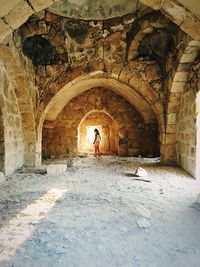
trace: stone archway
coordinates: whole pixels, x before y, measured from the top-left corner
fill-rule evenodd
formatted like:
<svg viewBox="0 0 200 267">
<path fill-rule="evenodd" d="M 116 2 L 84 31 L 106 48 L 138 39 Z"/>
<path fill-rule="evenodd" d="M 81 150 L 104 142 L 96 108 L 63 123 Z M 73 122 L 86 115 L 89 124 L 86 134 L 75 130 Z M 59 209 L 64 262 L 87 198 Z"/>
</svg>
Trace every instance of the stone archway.
<svg viewBox="0 0 200 267">
<path fill-rule="evenodd" d="M 85 153 L 89 154 L 93 153 L 94 129 L 96 128 L 100 131 L 101 137 L 101 154 L 110 155 L 114 155 L 118 154 L 119 132 L 119 128 L 116 122 L 107 112 L 99 110 L 94 110 L 85 115 L 78 127 L 78 152 L 81 153 Z"/>
<path fill-rule="evenodd" d="M 165 144 L 164 148 L 166 152 L 165 155 L 169 154 L 168 155 L 169 163 L 176 163 L 176 162 L 180 163 L 178 147 L 179 145 L 177 138 L 177 125 L 179 121 L 178 115 L 180 111 L 181 105 L 181 99 L 184 88 L 187 82 L 189 72 L 200 50 L 199 42 L 195 41 L 190 41 L 187 37 L 184 52 L 180 56 L 180 60 L 179 62 L 173 71 L 174 75 L 171 83 L 171 87 L 169 89 L 168 101 L 166 119 L 166 125 Z"/>
<path fill-rule="evenodd" d="M 43 127 L 43 140 L 42 144 L 44 158 L 55 157 L 75 156 L 78 155 L 78 149 L 77 145 L 78 135 L 78 127 L 85 116 L 92 111 L 100 111 L 109 114 L 117 124 L 119 128 L 119 143 L 118 154 L 122 156 L 137 156 L 141 155 L 151 157 L 159 155 L 159 144 L 158 137 L 159 133 L 158 128 L 158 123 L 156 119 L 150 122 L 145 120 L 133 105 L 121 96 L 106 88 L 98 87 L 86 91 L 69 101 L 63 109 L 54 120 L 45 120 Z"/>
<path fill-rule="evenodd" d="M 140 0 L 141 3 L 155 10 L 159 10 L 171 20 L 179 26 L 185 32 L 195 40 L 200 40 L 200 22 L 198 17 L 193 14 L 189 10 L 187 4 L 187 8 L 186 8 L 177 1 L 173 0 L 167 1 L 169 0 Z"/>
</svg>

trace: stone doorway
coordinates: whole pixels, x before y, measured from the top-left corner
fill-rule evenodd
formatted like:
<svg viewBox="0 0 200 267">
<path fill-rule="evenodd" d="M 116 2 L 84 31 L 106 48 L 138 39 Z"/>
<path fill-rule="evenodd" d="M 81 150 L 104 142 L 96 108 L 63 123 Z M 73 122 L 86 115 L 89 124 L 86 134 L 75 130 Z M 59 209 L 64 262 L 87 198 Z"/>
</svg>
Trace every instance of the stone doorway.
<svg viewBox="0 0 200 267">
<path fill-rule="evenodd" d="M 5 152 L 4 145 L 4 127 L 3 123 L 2 112 L 0 108 L 0 171 L 3 172 L 4 172 L 4 156 Z"/>
<path fill-rule="evenodd" d="M 93 140 L 94 142 L 94 130 L 96 127 L 99 131 L 101 136 L 101 147 L 100 145 L 101 154 L 108 155 L 117 155 L 118 153 L 119 131 L 118 126 L 116 122 L 109 114 L 104 111 L 93 111 L 87 114 L 86 114 L 79 125 L 78 130 L 78 150 L 81 155 L 83 153 L 90 154 L 94 153 Z"/>
</svg>

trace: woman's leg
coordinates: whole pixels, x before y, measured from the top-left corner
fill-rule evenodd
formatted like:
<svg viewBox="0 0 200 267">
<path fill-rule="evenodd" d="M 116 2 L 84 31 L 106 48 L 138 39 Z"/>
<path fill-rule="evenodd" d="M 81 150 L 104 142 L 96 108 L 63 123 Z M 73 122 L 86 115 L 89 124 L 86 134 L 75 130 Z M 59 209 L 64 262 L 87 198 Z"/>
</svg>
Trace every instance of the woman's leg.
<svg viewBox="0 0 200 267">
<path fill-rule="evenodd" d="M 98 150 L 98 146 L 95 146 L 95 156 L 97 156 Z"/>
<path fill-rule="evenodd" d="M 97 150 L 98 156 L 100 156 L 100 149 L 98 145 Z"/>
</svg>

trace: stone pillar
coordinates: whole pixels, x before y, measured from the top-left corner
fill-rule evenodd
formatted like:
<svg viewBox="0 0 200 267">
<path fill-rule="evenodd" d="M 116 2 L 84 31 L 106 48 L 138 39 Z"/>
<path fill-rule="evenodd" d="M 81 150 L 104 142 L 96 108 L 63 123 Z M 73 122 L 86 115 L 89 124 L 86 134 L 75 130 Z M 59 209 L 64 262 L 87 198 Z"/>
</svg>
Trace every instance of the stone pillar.
<svg viewBox="0 0 200 267">
<path fill-rule="evenodd" d="M 175 133 L 171 134 L 167 134 L 166 133 L 162 134 L 160 149 L 161 163 L 165 165 L 173 165 L 171 166 L 177 165 L 177 160 L 176 143 L 176 135 Z"/>
</svg>

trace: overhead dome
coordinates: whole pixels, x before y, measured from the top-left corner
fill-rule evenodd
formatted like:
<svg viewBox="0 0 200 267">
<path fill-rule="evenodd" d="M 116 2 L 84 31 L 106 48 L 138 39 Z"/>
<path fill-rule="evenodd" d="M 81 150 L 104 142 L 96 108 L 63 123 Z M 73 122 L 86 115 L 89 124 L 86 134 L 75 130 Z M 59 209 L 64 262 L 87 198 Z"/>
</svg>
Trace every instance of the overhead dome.
<svg viewBox="0 0 200 267">
<path fill-rule="evenodd" d="M 89 20 L 102 20 L 116 17 L 125 15 L 131 13 L 135 12 L 139 8 L 138 3 L 140 1 L 134 0 L 62 0 L 53 4 L 48 10 L 53 13 L 63 16 L 67 17 L 74 18 Z"/>
</svg>

